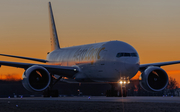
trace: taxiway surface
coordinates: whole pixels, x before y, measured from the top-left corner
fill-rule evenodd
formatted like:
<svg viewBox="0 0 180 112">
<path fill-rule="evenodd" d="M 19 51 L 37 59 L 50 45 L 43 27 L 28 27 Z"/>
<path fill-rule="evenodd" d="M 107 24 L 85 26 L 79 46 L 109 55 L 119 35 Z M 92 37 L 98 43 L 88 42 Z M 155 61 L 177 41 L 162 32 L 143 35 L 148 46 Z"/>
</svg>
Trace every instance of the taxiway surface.
<svg viewBox="0 0 180 112">
<path fill-rule="evenodd" d="M 154 102 L 158 103 L 156 102 L 163 103 L 180 103 L 180 97 L 113 97 L 97 96 L 88 96 L 80 97 L 74 96 L 76 97 L 52 97 L 48 98 L 40 97 L 32 97 L 16 98 L 1 98 L 1 99 L 18 100 L 38 100 L 36 101 L 43 100 L 50 100 L 67 101 L 98 101 L 105 102 L 103 101 L 108 102 Z"/>
<path fill-rule="evenodd" d="M 100 96 L 102 97 L 93 96 L 89 97 L 87 96 L 85 97 L 62 97 L 52 98 L 34 97 L 14 98 L 0 98 L 0 112 L 52 112 L 154 112 L 152 111 L 159 112 L 179 112 L 180 108 L 179 103 L 180 105 L 180 97 L 110 97 Z"/>
</svg>

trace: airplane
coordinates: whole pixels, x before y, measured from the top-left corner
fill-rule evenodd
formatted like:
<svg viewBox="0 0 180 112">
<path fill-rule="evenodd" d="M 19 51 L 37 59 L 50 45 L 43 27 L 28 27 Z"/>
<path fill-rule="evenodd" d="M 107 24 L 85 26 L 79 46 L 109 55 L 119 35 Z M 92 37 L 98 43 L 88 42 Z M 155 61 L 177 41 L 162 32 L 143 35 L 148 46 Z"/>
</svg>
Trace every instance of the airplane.
<svg viewBox="0 0 180 112">
<path fill-rule="evenodd" d="M 4 54 L 0 54 L 0 56 L 4 56 L 23 59 L 28 60 L 36 61 L 37 62 L 41 62 L 42 64 L 25 63 L 2 61 L 0 61 L 0 66 L 8 66 L 21 68 L 26 69 L 22 76 L 23 78 L 22 83 L 25 88 L 29 91 L 36 92 L 40 92 L 44 91 L 53 92 L 48 88 L 52 88 L 58 81 L 62 81 L 66 82 L 73 83 L 94 82 L 109 83 L 113 85 L 112 83 L 116 83 L 121 84 L 121 88 L 120 92 L 118 96 L 122 96 L 126 96 L 127 94 L 126 87 L 122 86 L 127 84 L 132 77 L 139 71 L 141 72 L 140 80 L 140 84 L 142 88 L 148 91 L 153 92 L 157 92 L 163 90 L 168 84 L 168 74 L 160 67 L 162 66 L 180 63 L 180 61 L 174 61 L 164 62 L 145 64 L 140 64 L 139 56 L 137 51 L 132 46 L 127 43 L 120 41 L 112 41 L 83 45 L 70 47 L 62 48 L 60 46 L 56 29 L 53 13 L 51 5 L 51 2 L 49 2 L 50 26 L 51 35 L 50 39 L 51 45 L 51 52 L 48 53 L 46 59 L 40 59 L 28 57 L 10 55 Z M 107 96 L 117 96 L 112 93 L 116 92 L 118 91 L 114 89 L 113 91 L 107 91 Z"/>
</svg>

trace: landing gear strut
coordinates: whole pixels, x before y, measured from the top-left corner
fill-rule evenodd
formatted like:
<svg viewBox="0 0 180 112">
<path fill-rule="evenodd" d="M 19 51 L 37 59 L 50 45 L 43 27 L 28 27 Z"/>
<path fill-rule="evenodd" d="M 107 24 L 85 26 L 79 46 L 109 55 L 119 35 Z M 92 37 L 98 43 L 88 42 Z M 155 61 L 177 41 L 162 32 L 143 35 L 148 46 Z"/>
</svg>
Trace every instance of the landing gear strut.
<svg viewBox="0 0 180 112">
<path fill-rule="evenodd" d="M 110 90 L 107 90 L 106 95 L 108 97 L 121 97 L 121 91 L 120 90 L 116 90 L 115 88 L 115 84 L 111 84 L 111 86 L 112 86 Z"/>
<path fill-rule="evenodd" d="M 127 96 L 127 92 L 126 87 L 122 87 L 121 93 L 122 91 L 122 96 L 125 97 Z"/>
<path fill-rule="evenodd" d="M 126 88 L 127 84 L 131 83 L 130 82 L 128 76 L 127 78 L 123 77 L 122 76 L 119 83 L 111 83 L 111 87 L 112 86 L 110 90 L 107 90 L 106 95 L 108 97 L 126 97 L 127 96 L 127 92 Z"/>
<path fill-rule="evenodd" d="M 111 84 L 111 86 L 112 86 L 110 90 L 107 90 L 106 95 L 108 97 L 126 97 L 127 96 L 127 92 L 126 87 L 122 87 L 122 85 L 119 89 L 115 89 L 118 87 L 116 85 L 118 84 Z"/>
<path fill-rule="evenodd" d="M 46 97 L 58 97 L 59 95 L 59 94 L 58 90 L 54 90 L 52 89 L 55 84 L 63 77 L 60 76 L 59 78 L 55 78 L 52 74 L 52 79 L 50 84 L 48 88 L 43 92 L 43 96 Z"/>
</svg>

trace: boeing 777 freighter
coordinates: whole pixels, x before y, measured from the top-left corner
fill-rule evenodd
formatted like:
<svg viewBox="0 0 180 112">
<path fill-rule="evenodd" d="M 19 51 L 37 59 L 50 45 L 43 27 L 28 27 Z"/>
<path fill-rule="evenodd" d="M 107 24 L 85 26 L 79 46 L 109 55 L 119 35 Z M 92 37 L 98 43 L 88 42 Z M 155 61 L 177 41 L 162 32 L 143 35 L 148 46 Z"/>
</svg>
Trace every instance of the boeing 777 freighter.
<svg viewBox="0 0 180 112">
<path fill-rule="evenodd" d="M 0 54 L 1 56 L 5 56 L 18 58 L 40 62 L 47 64 L 35 64 L 12 62 L 4 61 L 0 61 L 0 65 L 10 66 L 14 67 L 23 68 L 26 70 L 24 71 L 22 84 L 27 90 L 32 91 L 38 92 L 47 90 L 50 86 L 55 85 L 52 83 L 59 81 L 74 82 L 78 83 L 87 82 L 105 82 L 110 83 L 115 82 L 119 82 L 124 84 L 129 82 L 129 79 L 136 75 L 137 71 L 141 71 L 141 79 L 140 83 L 141 87 L 148 91 L 155 92 L 163 90 L 167 86 L 168 82 L 168 75 L 160 66 L 175 64 L 180 63 L 180 61 L 174 61 L 157 63 L 145 64 L 140 65 L 139 56 L 136 50 L 130 45 L 124 42 L 120 41 L 112 41 L 76 46 L 64 48 L 60 48 L 57 34 L 51 4 L 49 1 L 50 24 L 51 28 L 51 52 L 47 56 L 47 60 L 26 57 L 9 55 L 4 54 Z M 125 87 L 124 89 L 121 95 L 126 96 L 126 92 Z M 112 92 L 108 92 L 109 96 L 113 96 Z"/>
</svg>

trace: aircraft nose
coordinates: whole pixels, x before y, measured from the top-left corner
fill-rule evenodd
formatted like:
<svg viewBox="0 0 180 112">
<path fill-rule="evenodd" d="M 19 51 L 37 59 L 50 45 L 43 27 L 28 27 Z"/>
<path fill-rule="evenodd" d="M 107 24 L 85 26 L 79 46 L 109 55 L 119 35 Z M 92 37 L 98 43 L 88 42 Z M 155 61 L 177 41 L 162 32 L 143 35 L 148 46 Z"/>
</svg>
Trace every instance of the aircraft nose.
<svg viewBox="0 0 180 112">
<path fill-rule="evenodd" d="M 124 66 L 127 72 L 128 71 L 135 71 L 139 68 L 139 64 L 137 63 L 135 64 L 125 63 Z"/>
<path fill-rule="evenodd" d="M 135 59 L 126 59 L 124 62 L 124 68 L 126 72 L 127 75 L 128 73 L 130 77 L 133 77 L 137 72 L 139 68 L 139 60 Z"/>
<path fill-rule="evenodd" d="M 119 75 L 118 76 L 120 75 L 120 77 L 125 76 L 126 78 L 126 76 L 130 78 L 131 78 L 137 73 L 139 69 L 139 64 L 140 66 L 139 61 L 139 59 L 137 58 L 123 58 L 116 60 L 118 66 L 116 67 L 116 71 L 117 71 Z"/>
</svg>

